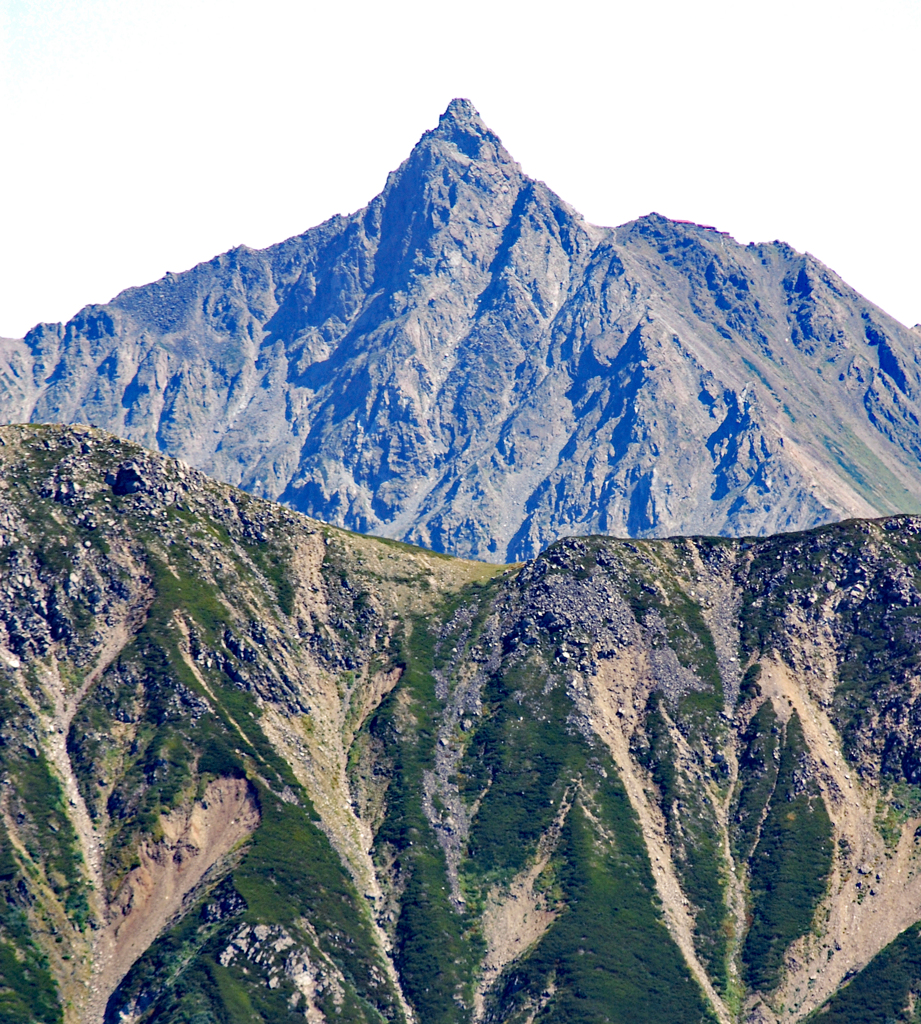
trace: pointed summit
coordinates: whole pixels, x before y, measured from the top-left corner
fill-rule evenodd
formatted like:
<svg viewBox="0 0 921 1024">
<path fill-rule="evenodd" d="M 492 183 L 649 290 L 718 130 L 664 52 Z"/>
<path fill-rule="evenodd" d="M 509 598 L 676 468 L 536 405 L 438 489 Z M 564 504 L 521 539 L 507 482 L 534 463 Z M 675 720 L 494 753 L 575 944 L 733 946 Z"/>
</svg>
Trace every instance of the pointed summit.
<svg viewBox="0 0 921 1024">
<path fill-rule="evenodd" d="M 472 128 L 479 131 L 488 131 L 479 113 L 470 100 L 465 98 L 453 98 L 439 120 L 439 127 L 449 124 L 465 128 Z"/>
<path fill-rule="evenodd" d="M 482 144 L 486 143 L 492 147 L 495 152 L 488 154 L 493 158 L 501 153 L 506 160 L 510 159 L 497 135 L 489 129 L 470 100 L 465 98 L 454 98 L 441 116 L 437 127 L 423 136 L 425 138 L 443 139 L 452 143 L 469 156 L 475 158 L 488 155 L 482 150 Z"/>
<path fill-rule="evenodd" d="M 921 366 L 916 355 L 920 338 L 849 289 L 829 269 L 781 244 L 743 246 L 716 232 L 651 214 L 614 230 L 588 225 L 543 183 L 525 176 L 467 99 L 457 98 L 421 138 L 369 206 L 263 250 L 242 248 L 79 312 L 69 324 L 37 326 L 21 343 L 0 342 L 0 419 L 100 424 L 323 520 L 476 558 L 514 560 L 530 557 L 565 534 L 742 535 L 801 529 L 833 519 L 921 509 Z"/>
</svg>

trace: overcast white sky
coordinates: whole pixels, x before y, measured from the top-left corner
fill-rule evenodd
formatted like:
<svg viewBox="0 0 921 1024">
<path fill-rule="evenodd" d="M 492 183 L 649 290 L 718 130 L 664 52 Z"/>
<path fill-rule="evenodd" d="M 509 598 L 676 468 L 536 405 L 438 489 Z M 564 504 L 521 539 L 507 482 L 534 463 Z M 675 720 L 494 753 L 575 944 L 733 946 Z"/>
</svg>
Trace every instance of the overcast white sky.
<svg viewBox="0 0 921 1024">
<path fill-rule="evenodd" d="M 531 0 L 292 2 L 260 0 L 0 0 L 0 335 L 19 336 L 37 322 L 67 319 L 86 303 L 106 301 L 123 288 L 187 268 L 239 243 L 263 247 L 368 202 L 454 95 L 469 97 L 522 165 L 596 223 L 615 225 L 651 211 L 715 225 L 743 242 L 779 238 L 824 260 L 858 290 L 909 326 L 921 320 L 921 0 L 700 0 L 617 0 L 547 4 Z"/>
</svg>

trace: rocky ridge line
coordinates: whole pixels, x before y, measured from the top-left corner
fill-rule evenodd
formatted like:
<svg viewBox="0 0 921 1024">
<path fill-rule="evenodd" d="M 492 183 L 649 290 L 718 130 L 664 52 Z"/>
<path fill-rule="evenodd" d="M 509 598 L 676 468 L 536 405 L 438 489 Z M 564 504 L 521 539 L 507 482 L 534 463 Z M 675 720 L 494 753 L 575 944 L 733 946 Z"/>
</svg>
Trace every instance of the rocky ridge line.
<svg viewBox="0 0 921 1024">
<path fill-rule="evenodd" d="M 839 519 L 921 509 L 921 373 L 917 335 L 864 299 L 821 262 L 780 242 L 743 246 L 722 232 L 652 214 L 614 229 L 591 226 L 544 184 L 528 178 L 466 100 L 455 100 L 367 207 L 261 251 L 243 247 L 83 310 L 67 324 L 39 324 L 23 340 L 0 342 L 0 406 L 7 421 L 88 422 L 182 459 L 223 480 L 338 525 L 495 562 L 531 557 L 564 535 L 664 536 L 678 534 L 767 535 Z"/>
</svg>

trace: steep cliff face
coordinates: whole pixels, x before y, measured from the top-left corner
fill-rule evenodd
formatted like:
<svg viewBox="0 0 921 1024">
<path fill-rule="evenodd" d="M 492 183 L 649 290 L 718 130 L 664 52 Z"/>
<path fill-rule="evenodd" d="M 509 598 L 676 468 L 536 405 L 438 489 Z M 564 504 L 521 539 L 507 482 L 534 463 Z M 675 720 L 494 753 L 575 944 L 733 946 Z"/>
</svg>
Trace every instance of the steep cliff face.
<svg viewBox="0 0 921 1024">
<path fill-rule="evenodd" d="M 652 215 L 616 229 L 592 227 L 547 187 L 526 177 L 467 101 L 456 100 L 367 207 L 264 250 L 237 249 L 181 274 L 124 292 L 107 305 L 87 307 L 66 325 L 39 325 L 21 342 L 0 342 L 3 415 L 7 421 L 90 422 L 184 460 L 256 495 L 279 499 L 328 522 L 494 561 L 532 556 L 562 535 L 767 534 L 842 518 L 921 509 L 918 337 L 851 290 L 828 268 L 780 243 L 744 247 L 717 231 Z"/>
<path fill-rule="evenodd" d="M 830 1021 L 910 1020 L 921 986 L 921 761 L 917 755 L 921 703 L 921 518 L 847 522 L 769 539 L 565 540 L 525 565 L 468 563 L 389 541 L 349 534 L 210 480 L 187 466 L 88 428 L 2 427 L 0 431 L 0 1005 L 4 1021 L 234 1021 L 601 1022 L 800 1021 L 819 1008 Z"/>
</svg>

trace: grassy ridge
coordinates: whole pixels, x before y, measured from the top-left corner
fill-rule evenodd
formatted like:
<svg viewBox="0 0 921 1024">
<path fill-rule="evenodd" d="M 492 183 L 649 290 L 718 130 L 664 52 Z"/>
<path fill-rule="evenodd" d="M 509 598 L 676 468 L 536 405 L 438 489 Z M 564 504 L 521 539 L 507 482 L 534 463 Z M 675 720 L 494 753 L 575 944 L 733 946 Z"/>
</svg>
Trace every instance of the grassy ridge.
<svg viewBox="0 0 921 1024">
<path fill-rule="evenodd" d="M 0 816 L 0 1024 L 57 1024 L 62 1018 L 57 986 L 49 968 L 49 961 L 32 934 L 30 917 L 44 918 L 42 902 L 35 897 L 33 886 L 43 885 L 51 900 L 55 898 L 77 931 L 87 928 L 89 913 L 77 838 L 69 819 L 62 789 L 44 756 L 13 741 L 13 737 L 30 736 L 35 725 L 29 712 L 6 693 L 0 693 L 0 722 L 4 734 L 0 739 L 0 766 L 9 781 L 4 809 L 18 825 L 19 839 L 26 844 L 24 854 L 17 851 L 4 822 Z M 48 920 L 44 926 L 56 931 Z"/>
<path fill-rule="evenodd" d="M 487 681 L 483 691 L 483 723 L 475 731 L 460 766 L 464 796 L 470 804 L 482 797 L 469 837 L 470 871 L 481 877 L 508 880 L 522 869 L 535 852 L 538 842 L 554 821 L 565 792 L 584 769 L 585 752 L 572 741 L 563 724 L 571 707 L 562 681 L 549 676 L 546 665 L 537 654 L 526 662 L 495 673 Z"/>
<path fill-rule="evenodd" d="M 744 862 L 752 856 L 760 834 L 763 815 L 773 794 L 777 782 L 779 757 L 777 751 L 782 739 L 775 711 L 770 701 L 765 701 L 752 718 L 741 738 L 742 748 L 739 764 L 740 785 L 735 804 L 734 826 L 731 837 L 734 856 Z"/>
<path fill-rule="evenodd" d="M 635 752 L 638 759 L 649 771 L 658 788 L 660 801 L 682 886 L 695 910 L 695 945 L 718 989 L 725 989 L 728 983 L 728 948 L 727 911 L 720 872 L 723 861 L 719 829 L 705 792 L 679 768 L 680 759 L 667 722 L 664 698 L 656 691 L 649 699 L 645 723 L 646 744 L 636 747 Z"/>
<path fill-rule="evenodd" d="M 755 990 L 769 990 L 779 982 L 785 950 L 792 942 L 810 929 L 817 906 L 823 896 L 832 860 L 833 847 L 831 822 L 817 783 L 803 771 L 807 750 L 800 720 L 794 711 L 787 724 L 785 740 L 781 753 L 775 790 L 751 859 L 752 923 L 742 949 L 745 980 Z"/>
<path fill-rule="evenodd" d="M 21 870 L 4 823 L 0 820 L 0 925 L 0 1024 L 59 1024 L 63 1016 L 58 999 L 57 987 L 48 968 L 48 960 L 36 945 L 31 934 L 22 891 L 24 882 Z"/>
<path fill-rule="evenodd" d="M 622 1020 L 643 1024 L 713 1021 L 712 1016 L 659 915 L 655 887 L 638 824 L 612 764 L 608 763 L 604 781 L 587 780 L 586 796 L 577 801 L 567 819 L 558 853 L 558 872 L 566 908 L 531 954 L 508 971 L 489 1020 L 527 1020 L 534 1005 L 545 1005 L 538 1019 L 544 1024 L 594 1024 Z M 599 826 L 613 834 L 614 842 L 600 842 Z"/>
<path fill-rule="evenodd" d="M 436 639 L 424 618 L 415 618 L 394 656 L 404 669 L 399 686 L 382 703 L 366 727 L 380 744 L 393 768 L 387 795 L 387 812 L 375 839 L 375 856 L 381 864 L 392 861 L 390 871 L 403 889 L 400 913 L 396 928 L 394 958 L 406 994 L 424 1024 L 453 1024 L 467 1019 L 472 995 L 472 978 L 483 949 L 470 920 L 450 903 L 445 858 L 422 806 L 423 774 L 433 766 L 436 732 L 434 680 L 432 674 Z"/>
</svg>

